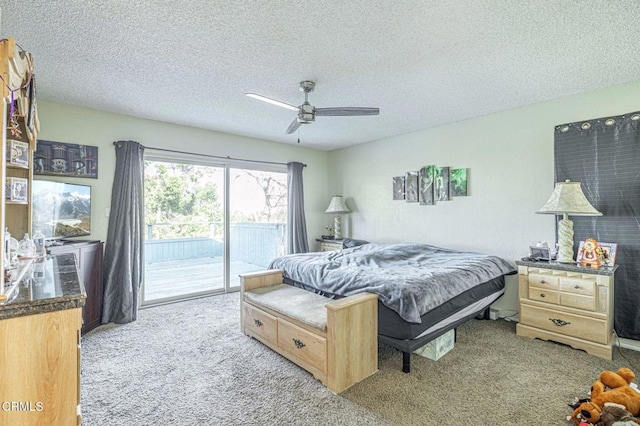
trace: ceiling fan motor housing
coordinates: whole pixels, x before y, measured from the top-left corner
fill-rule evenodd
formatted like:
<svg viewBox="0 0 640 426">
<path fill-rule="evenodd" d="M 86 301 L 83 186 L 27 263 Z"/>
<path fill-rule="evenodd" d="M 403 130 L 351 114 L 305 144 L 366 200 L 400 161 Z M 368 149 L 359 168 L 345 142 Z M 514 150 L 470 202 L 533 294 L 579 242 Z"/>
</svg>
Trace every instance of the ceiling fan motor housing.
<svg viewBox="0 0 640 426">
<path fill-rule="evenodd" d="M 301 105 L 299 110 L 298 117 L 298 122 L 304 124 L 308 124 L 315 121 L 315 108 L 311 105 L 306 102 Z"/>
</svg>

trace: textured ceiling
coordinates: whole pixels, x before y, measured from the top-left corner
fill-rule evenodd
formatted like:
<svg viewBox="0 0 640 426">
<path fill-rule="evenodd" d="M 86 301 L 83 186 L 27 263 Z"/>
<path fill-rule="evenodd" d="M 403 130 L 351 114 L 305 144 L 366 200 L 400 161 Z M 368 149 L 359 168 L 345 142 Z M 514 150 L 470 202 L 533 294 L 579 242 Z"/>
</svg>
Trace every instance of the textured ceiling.
<svg viewBox="0 0 640 426">
<path fill-rule="evenodd" d="M 2 0 L 1 37 L 11 36 L 35 57 L 39 99 L 281 142 L 295 144 L 299 135 L 301 145 L 326 150 L 362 143 L 640 79 L 640 9 L 636 0 L 476 0 L 442 1 L 328 0 L 307 2 L 276 0 L 261 1 L 161 0 L 70 0 L 66 1 Z M 255 92 L 299 106 L 304 97 L 297 84 L 304 79 L 317 81 L 309 102 L 317 107 L 352 106 L 380 107 L 380 116 L 352 117 L 318 117 L 315 123 L 301 127 L 298 134 L 284 135 L 296 113 L 243 96 L 244 92 Z"/>
</svg>

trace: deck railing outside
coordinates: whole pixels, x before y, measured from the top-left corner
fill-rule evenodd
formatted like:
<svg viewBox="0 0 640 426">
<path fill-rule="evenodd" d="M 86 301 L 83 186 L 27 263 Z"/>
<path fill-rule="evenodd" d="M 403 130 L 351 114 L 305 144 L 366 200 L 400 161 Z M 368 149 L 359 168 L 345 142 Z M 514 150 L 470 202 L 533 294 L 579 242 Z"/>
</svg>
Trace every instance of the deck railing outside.
<svg viewBox="0 0 640 426">
<path fill-rule="evenodd" d="M 222 227 L 220 223 L 191 223 L 187 224 L 169 223 L 165 224 L 147 224 L 147 238 L 145 242 L 145 263 L 150 264 L 180 260 L 204 258 L 208 257 L 213 258 L 219 257 L 221 261 L 224 253 L 224 243 L 221 231 Z M 266 268 L 272 259 L 286 253 L 286 223 L 231 223 L 230 228 L 230 250 L 231 260 L 255 264 Z M 170 227 L 174 228 L 184 226 L 199 226 L 209 230 L 207 237 L 198 237 L 159 239 L 154 239 L 154 235 L 162 235 L 156 227 Z"/>
</svg>

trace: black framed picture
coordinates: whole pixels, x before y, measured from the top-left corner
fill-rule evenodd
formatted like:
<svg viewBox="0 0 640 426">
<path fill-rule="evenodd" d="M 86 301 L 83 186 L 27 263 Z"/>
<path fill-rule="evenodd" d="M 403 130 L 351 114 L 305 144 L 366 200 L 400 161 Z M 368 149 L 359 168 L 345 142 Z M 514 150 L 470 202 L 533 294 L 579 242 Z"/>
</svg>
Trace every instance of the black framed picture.
<svg viewBox="0 0 640 426">
<path fill-rule="evenodd" d="M 98 175 L 98 147 L 92 146 L 50 141 L 42 140 L 38 140 L 37 144 L 37 148 L 34 155 L 34 175 L 41 175 L 68 176 L 76 177 L 93 178 L 97 179 Z"/>
</svg>

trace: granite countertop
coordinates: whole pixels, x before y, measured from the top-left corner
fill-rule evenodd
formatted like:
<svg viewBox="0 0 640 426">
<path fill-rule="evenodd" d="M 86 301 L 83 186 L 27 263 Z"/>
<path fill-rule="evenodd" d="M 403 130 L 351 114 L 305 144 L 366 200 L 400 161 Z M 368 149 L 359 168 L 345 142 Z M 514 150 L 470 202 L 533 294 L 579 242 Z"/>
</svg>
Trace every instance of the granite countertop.
<svg viewBox="0 0 640 426">
<path fill-rule="evenodd" d="M 618 267 L 618 265 L 611 267 L 602 267 L 598 268 L 584 267 L 580 266 L 575 263 L 559 263 L 557 262 L 539 261 L 519 260 L 514 263 L 520 266 L 534 267 L 573 272 L 588 274 L 603 275 L 609 276 L 614 274 Z"/>
<path fill-rule="evenodd" d="M 8 300 L 0 303 L 0 320 L 23 316 L 76 308 L 81 308 L 85 305 L 86 293 L 83 285 L 79 279 L 74 254 L 49 255 L 45 259 L 33 261 L 23 278 L 18 284 L 17 294 L 12 293 Z"/>
</svg>

